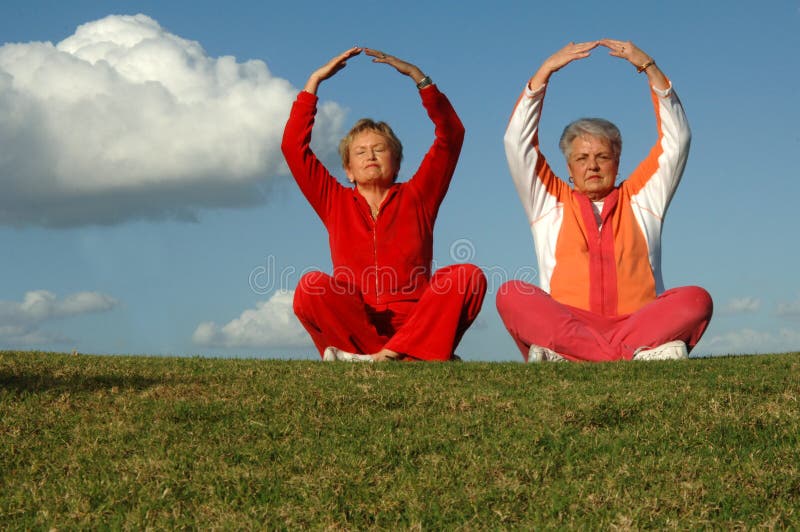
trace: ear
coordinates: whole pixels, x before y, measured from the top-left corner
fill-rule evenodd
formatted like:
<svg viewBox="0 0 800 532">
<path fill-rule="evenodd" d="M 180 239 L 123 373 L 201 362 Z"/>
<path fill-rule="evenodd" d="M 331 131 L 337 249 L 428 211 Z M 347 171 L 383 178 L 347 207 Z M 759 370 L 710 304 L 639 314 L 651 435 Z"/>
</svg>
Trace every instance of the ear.
<svg viewBox="0 0 800 532">
<path fill-rule="evenodd" d="M 353 173 L 351 171 L 349 166 L 345 167 L 343 167 L 350 183 L 355 183 L 355 177 Z"/>
</svg>

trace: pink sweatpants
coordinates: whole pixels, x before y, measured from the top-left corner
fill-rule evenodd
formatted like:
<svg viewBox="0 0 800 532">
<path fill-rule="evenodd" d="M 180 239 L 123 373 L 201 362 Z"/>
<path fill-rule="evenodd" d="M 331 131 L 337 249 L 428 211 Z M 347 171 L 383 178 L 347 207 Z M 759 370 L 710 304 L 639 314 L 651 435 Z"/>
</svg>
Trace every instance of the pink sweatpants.
<svg viewBox="0 0 800 532">
<path fill-rule="evenodd" d="M 631 359 L 638 347 L 651 348 L 676 339 L 684 341 L 690 351 L 702 336 L 711 318 L 713 307 L 712 299 L 706 290 L 695 286 L 680 287 L 666 291 L 651 302 L 632 314 L 609 317 L 559 303 L 546 292 L 533 285 L 519 281 L 511 281 L 502 285 L 496 297 L 497 309 L 507 329 L 527 362 L 529 347 L 533 344 L 551 349 L 570 360 L 598 362 Z"/>
<path fill-rule="evenodd" d="M 433 274 L 428 287 L 419 300 L 394 302 L 376 307 L 367 306 L 361 296 L 336 283 L 331 276 L 321 272 L 307 273 L 301 279 L 294 295 L 294 312 L 311 337 L 321 356 L 327 346 L 333 346 L 349 352 L 371 354 L 385 348 L 418 360 L 439 361 L 449 360 L 464 333 L 478 315 L 486 292 L 487 284 L 484 274 L 478 267 L 470 264 L 458 264 L 439 269 Z"/>
</svg>

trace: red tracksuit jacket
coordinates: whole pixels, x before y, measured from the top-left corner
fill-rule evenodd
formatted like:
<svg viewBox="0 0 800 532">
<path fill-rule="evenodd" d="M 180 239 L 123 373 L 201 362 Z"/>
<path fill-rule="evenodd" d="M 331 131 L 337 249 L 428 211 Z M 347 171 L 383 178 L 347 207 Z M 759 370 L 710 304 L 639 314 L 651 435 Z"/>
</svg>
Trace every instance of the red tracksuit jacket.
<svg viewBox="0 0 800 532">
<path fill-rule="evenodd" d="M 283 136 L 282 150 L 289 167 L 302 192 L 321 219 L 328 231 L 334 278 L 348 289 L 361 294 L 367 304 L 373 307 L 399 301 L 417 300 L 428 285 L 431 274 L 434 224 L 440 204 L 445 196 L 457 163 L 464 137 L 464 128 L 451 104 L 434 84 L 419 91 L 422 102 L 435 127 L 435 139 L 414 176 L 406 182 L 394 184 L 381 206 L 377 218 L 373 220 L 366 199 L 353 187 L 345 187 L 321 164 L 310 148 L 311 137 L 318 97 L 302 90 L 293 105 Z"/>
</svg>

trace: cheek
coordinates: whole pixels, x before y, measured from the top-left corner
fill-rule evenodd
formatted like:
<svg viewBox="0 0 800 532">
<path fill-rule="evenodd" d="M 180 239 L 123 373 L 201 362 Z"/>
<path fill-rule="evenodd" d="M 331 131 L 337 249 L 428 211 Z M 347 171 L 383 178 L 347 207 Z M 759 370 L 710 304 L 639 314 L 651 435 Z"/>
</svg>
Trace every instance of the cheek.
<svg viewBox="0 0 800 532">
<path fill-rule="evenodd" d="M 567 165 L 570 176 L 575 177 L 579 172 L 578 165 L 577 165 L 573 163 L 567 163 Z"/>
</svg>

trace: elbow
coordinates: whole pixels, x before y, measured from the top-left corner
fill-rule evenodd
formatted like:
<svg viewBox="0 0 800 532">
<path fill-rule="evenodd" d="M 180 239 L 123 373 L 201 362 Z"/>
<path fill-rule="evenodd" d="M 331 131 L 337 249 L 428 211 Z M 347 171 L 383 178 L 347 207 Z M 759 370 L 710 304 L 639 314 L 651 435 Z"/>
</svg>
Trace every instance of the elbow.
<svg viewBox="0 0 800 532">
<path fill-rule="evenodd" d="M 281 151 L 285 157 L 290 148 L 291 143 L 292 144 L 289 140 L 289 136 L 287 130 L 285 130 L 283 136 L 282 135 L 281 147 Z"/>
<path fill-rule="evenodd" d="M 506 131 L 503 138 L 504 147 L 508 150 L 509 147 L 516 144 L 513 139 L 514 136 L 511 134 L 509 130 L 506 130 Z"/>
<path fill-rule="evenodd" d="M 690 148 L 692 136 L 691 131 L 687 126 L 681 135 L 679 140 L 681 149 L 684 151 L 688 152 Z"/>
<path fill-rule="evenodd" d="M 463 123 L 458 116 L 454 113 L 453 119 L 450 125 L 449 129 L 453 139 L 460 144 L 463 143 L 465 136 L 466 131 Z"/>
<path fill-rule="evenodd" d="M 512 130 L 512 128 L 508 128 L 505 133 L 503 139 L 504 146 L 507 153 L 512 152 L 518 150 L 520 145 L 523 144 L 523 140 L 520 137 L 520 132 L 516 130 Z"/>
<path fill-rule="evenodd" d="M 443 140 L 448 146 L 456 147 L 459 151 L 463 145 L 465 137 L 465 128 L 459 119 L 449 125 L 446 135 L 440 137 L 437 131 L 437 138 Z"/>
<path fill-rule="evenodd" d="M 466 132 L 465 128 L 461 122 L 459 121 L 456 128 L 454 130 L 454 137 L 456 141 L 459 145 L 462 145 L 464 141 Z"/>
</svg>

